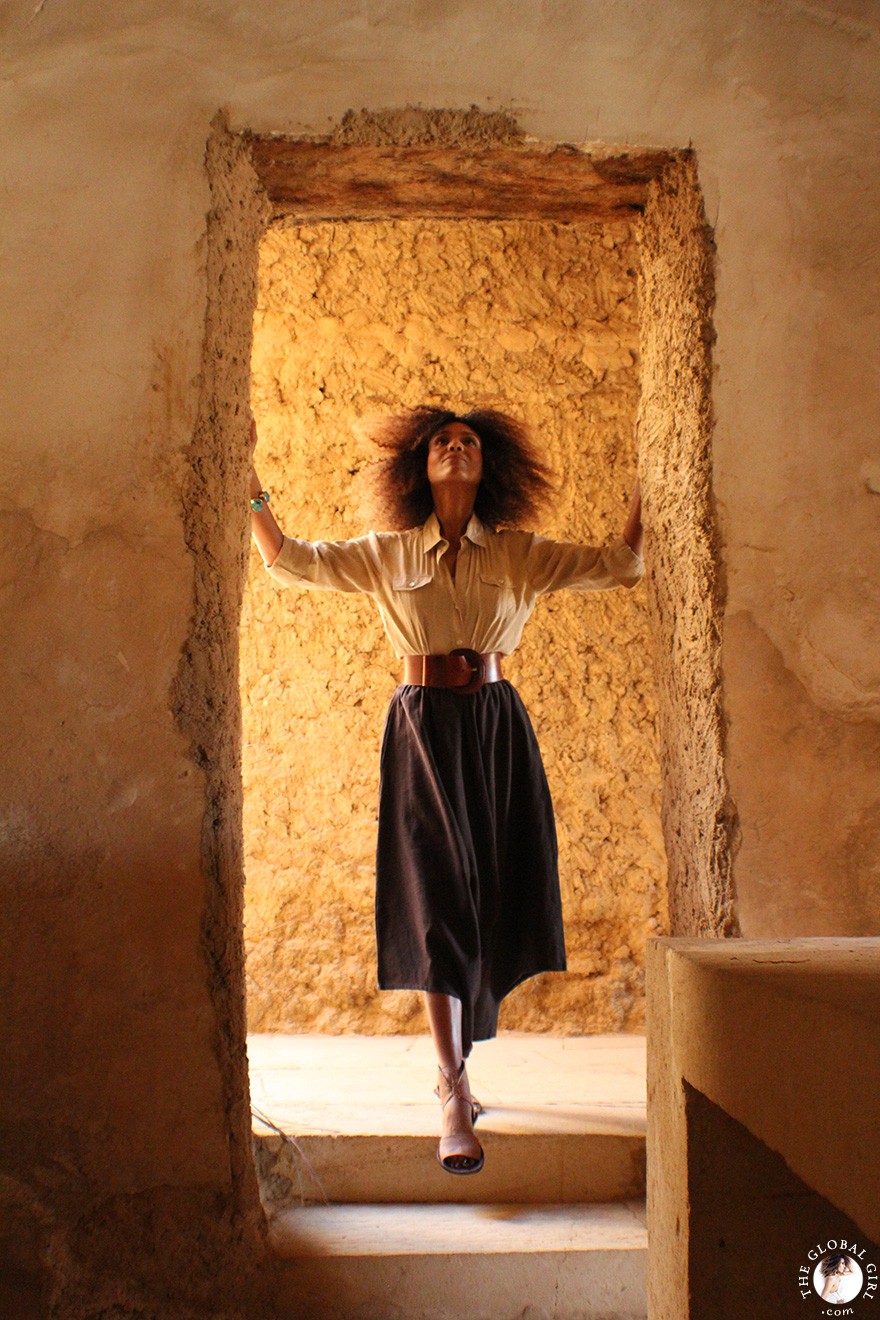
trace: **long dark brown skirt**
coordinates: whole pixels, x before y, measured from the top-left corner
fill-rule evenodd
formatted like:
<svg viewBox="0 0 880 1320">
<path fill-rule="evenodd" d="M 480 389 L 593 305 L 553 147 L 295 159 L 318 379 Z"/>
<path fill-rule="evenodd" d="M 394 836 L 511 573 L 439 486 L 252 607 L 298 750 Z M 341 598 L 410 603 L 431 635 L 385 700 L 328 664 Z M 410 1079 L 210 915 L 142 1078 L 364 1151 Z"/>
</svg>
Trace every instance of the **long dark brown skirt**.
<svg viewBox="0 0 880 1320">
<path fill-rule="evenodd" d="M 379 988 L 439 991 L 461 999 L 464 1055 L 468 1057 L 473 1041 L 496 1035 L 499 1003 L 518 983 L 540 972 L 566 969 L 554 818 L 549 789 L 534 731 L 520 697 L 509 683 L 501 680 L 467 696 L 445 689 L 402 684 L 393 695 L 385 723 L 381 757 L 376 903 L 376 924 Z"/>
</svg>

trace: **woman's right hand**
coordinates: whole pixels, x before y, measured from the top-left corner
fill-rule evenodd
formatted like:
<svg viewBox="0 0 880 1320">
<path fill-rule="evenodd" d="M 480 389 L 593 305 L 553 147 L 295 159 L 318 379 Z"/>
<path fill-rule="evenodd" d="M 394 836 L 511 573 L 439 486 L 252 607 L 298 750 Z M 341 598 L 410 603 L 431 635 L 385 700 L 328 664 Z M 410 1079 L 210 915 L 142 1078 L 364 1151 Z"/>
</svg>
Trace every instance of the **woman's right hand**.
<svg viewBox="0 0 880 1320">
<path fill-rule="evenodd" d="M 268 503 L 264 503 L 261 509 L 251 511 L 251 528 L 253 538 L 257 545 L 264 562 L 268 565 L 274 562 L 283 544 L 283 534 L 274 517 Z M 250 472 L 250 499 L 254 499 L 261 495 L 263 488 L 252 461 Z M 255 419 L 251 411 L 250 417 L 249 442 L 249 453 L 252 459 L 257 440 L 257 431 Z"/>
<path fill-rule="evenodd" d="M 256 422 L 253 412 L 251 410 L 248 443 L 248 454 L 251 460 L 250 477 L 249 477 L 250 499 L 258 496 L 263 488 L 253 463 L 253 458 L 258 438 Z"/>
</svg>

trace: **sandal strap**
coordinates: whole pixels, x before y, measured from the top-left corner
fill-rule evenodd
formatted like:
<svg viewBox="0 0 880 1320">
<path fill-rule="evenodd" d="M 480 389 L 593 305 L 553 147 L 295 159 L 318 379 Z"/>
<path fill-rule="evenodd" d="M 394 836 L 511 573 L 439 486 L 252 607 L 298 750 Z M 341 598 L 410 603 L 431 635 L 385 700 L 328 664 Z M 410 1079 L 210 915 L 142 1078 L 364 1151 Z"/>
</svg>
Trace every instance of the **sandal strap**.
<svg viewBox="0 0 880 1320">
<path fill-rule="evenodd" d="M 468 1093 L 464 1089 L 466 1063 L 463 1059 L 457 1070 L 445 1069 L 439 1065 L 440 1080 L 433 1091 L 441 1100 L 443 1110 L 453 1096 L 471 1105 L 474 1116 L 483 1113 L 483 1106 L 470 1093 L 468 1084 Z M 441 1086 L 445 1090 L 446 1094 L 441 1094 Z"/>
<path fill-rule="evenodd" d="M 440 1077 L 435 1092 L 441 1100 L 443 1111 L 453 1096 L 467 1103 L 471 1113 L 469 1125 L 460 1119 L 455 1127 L 440 1139 L 437 1152 L 440 1163 L 448 1172 L 462 1174 L 479 1172 L 483 1168 L 484 1156 L 482 1147 L 474 1135 L 473 1124 L 478 1114 L 483 1112 L 482 1107 L 470 1094 L 465 1071 L 465 1060 L 456 1068 L 439 1068 Z M 461 1162 L 457 1166 L 452 1164 L 453 1160 Z"/>
</svg>

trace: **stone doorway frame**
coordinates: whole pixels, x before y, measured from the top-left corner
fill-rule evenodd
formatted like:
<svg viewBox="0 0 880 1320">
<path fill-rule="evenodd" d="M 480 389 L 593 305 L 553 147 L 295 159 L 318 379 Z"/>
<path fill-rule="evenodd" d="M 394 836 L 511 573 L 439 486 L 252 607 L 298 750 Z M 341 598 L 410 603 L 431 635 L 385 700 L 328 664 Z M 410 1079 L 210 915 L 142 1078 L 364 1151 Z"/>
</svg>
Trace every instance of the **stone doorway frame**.
<svg viewBox="0 0 880 1320">
<path fill-rule="evenodd" d="M 449 117 L 455 132 L 439 140 L 387 141 L 387 129 L 343 139 L 298 139 L 232 133 L 218 115 L 207 144 L 206 167 L 211 198 L 206 241 L 206 316 L 199 405 L 183 499 L 185 536 L 194 561 L 193 621 L 173 691 L 173 712 L 205 777 L 206 803 L 202 847 L 206 886 L 202 931 L 229 1124 L 231 1165 L 238 1209 L 249 1219 L 259 1211 L 251 1151 L 244 990 L 241 734 L 237 635 L 247 568 L 246 453 L 252 321 L 256 301 L 259 242 L 268 223 L 283 216 L 313 221 L 403 217 L 582 220 L 642 216 L 642 262 L 639 280 L 642 388 L 637 421 L 647 543 L 647 587 L 660 727 L 663 829 L 668 860 L 671 936 L 737 936 L 731 874 L 737 822 L 724 774 L 721 651 L 724 587 L 711 484 L 711 367 L 714 243 L 705 216 L 693 150 L 596 149 L 528 140 L 503 116 L 485 116 L 501 123 L 471 136 L 456 112 L 436 112 Z"/>
</svg>

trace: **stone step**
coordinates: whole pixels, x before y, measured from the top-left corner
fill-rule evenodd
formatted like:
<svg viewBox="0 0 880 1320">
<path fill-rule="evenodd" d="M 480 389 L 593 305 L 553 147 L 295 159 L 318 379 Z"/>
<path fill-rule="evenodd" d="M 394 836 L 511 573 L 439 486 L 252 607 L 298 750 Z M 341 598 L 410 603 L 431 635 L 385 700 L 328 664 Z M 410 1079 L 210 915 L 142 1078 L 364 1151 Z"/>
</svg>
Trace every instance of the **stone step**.
<svg viewBox="0 0 880 1320">
<path fill-rule="evenodd" d="M 499 1132 L 488 1113 L 480 1118 L 475 1129 L 485 1153 L 485 1166 L 477 1176 L 455 1177 L 442 1169 L 436 1157 L 437 1136 L 316 1135 L 280 1136 L 274 1134 L 254 1135 L 254 1153 L 264 1204 L 269 1211 L 280 1204 L 303 1202 L 453 1202 L 579 1203 L 624 1200 L 645 1195 L 645 1138 L 605 1127 L 587 1127 L 576 1133 L 548 1134 Z"/>
<path fill-rule="evenodd" d="M 486 1108 L 475 1128 L 487 1156 L 483 1172 L 473 1177 L 451 1177 L 435 1160 L 441 1107 L 430 1093 L 437 1074 L 430 1041 L 427 1037 L 373 1037 L 257 1036 L 249 1039 L 256 1162 L 266 1209 L 297 1202 L 460 1202 L 575 1203 L 623 1200 L 645 1194 L 645 1119 L 644 1037 L 554 1037 L 506 1033 L 477 1047 L 469 1064 L 472 1088 Z"/>
<path fill-rule="evenodd" d="M 275 1297 L 280 1320 L 439 1320 L 600 1320 L 646 1320 L 647 1235 L 644 1200 L 613 1204 L 528 1206 L 520 1204 L 303 1206 L 281 1210 L 270 1219 L 270 1236 L 279 1265 L 279 1287 Z"/>
</svg>

